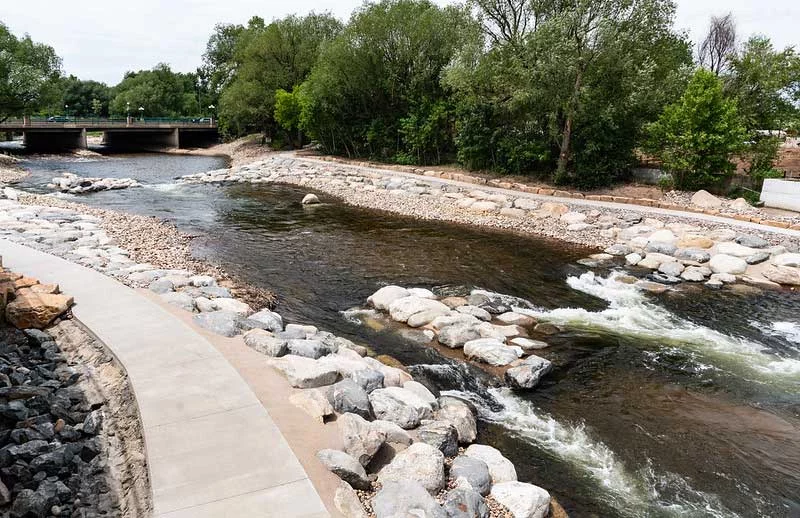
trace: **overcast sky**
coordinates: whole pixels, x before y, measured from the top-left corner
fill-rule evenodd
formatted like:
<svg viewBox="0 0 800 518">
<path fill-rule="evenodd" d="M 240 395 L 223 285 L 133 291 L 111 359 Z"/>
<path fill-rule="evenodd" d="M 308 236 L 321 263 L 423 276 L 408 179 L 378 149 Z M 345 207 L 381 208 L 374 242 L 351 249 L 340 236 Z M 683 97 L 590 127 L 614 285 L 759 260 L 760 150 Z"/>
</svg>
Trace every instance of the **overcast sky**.
<svg viewBox="0 0 800 518">
<path fill-rule="evenodd" d="M 361 0 L 148 0 L 0 0 L 0 18 L 17 36 L 28 32 L 34 40 L 51 44 L 62 58 L 65 72 L 86 79 L 96 79 L 112 85 L 120 81 L 125 71 L 149 68 L 160 62 L 167 62 L 176 71 L 193 71 L 200 63 L 207 39 L 216 22 L 243 23 L 255 14 L 268 20 L 288 14 L 329 11 L 345 21 L 354 8 L 362 4 Z M 800 32 L 796 29 L 800 16 L 800 2 L 781 0 L 678 0 L 677 27 L 689 31 L 695 42 L 702 37 L 711 15 L 734 12 L 741 37 L 759 33 L 770 37 L 777 46 L 800 45 Z"/>
</svg>

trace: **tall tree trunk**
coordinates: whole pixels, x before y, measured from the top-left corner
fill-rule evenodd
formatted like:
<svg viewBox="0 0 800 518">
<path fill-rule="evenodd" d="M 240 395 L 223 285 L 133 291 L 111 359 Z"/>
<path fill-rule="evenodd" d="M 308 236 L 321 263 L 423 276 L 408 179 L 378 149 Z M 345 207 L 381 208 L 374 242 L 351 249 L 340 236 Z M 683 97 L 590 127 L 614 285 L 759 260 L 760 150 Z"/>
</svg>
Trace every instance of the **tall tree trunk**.
<svg viewBox="0 0 800 518">
<path fill-rule="evenodd" d="M 563 183 L 567 177 L 567 168 L 571 153 L 571 137 L 573 122 L 579 98 L 579 94 L 582 82 L 583 71 L 580 67 L 577 73 L 573 92 L 568 104 L 560 148 L 560 151 L 555 178 L 555 183 Z"/>
</svg>

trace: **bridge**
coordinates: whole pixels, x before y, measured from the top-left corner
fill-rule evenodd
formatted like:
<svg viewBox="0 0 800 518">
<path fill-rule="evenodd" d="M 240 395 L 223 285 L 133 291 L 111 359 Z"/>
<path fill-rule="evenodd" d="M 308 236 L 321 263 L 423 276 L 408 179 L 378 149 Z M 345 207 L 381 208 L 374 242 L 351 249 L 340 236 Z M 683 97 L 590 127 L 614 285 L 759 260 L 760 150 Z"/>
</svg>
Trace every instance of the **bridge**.
<svg viewBox="0 0 800 518">
<path fill-rule="evenodd" d="M 158 149 L 202 146 L 215 142 L 218 137 L 217 122 L 212 118 L 113 118 L 89 118 L 55 117 L 43 118 L 25 117 L 20 119 L 9 119 L 0 123 L 0 132 L 22 133 L 26 149 L 41 151 L 87 148 L 87 132 L 103 132 L 103 145 L 124 149 Z"/>
</svg>

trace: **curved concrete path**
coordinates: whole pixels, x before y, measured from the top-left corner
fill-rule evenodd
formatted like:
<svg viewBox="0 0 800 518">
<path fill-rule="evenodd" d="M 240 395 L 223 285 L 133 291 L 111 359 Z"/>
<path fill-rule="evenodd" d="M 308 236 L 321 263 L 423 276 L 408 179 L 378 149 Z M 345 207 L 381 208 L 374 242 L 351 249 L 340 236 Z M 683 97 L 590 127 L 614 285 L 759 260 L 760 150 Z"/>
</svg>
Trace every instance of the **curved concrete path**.
<svg viewBox="0 0 800 518">
<path fill-rule="evenodd" d="M 240 375 L 210 343 L 187 325 L 135 291 L 98 272 L 39 251 L 0 239 L 0 252 L 5 266 L 46 283 L 56 283 L 76 301 L 72 313 L 108 347 L 126 369 L 137 400 L 143 425 L 156 517 L 216 518 L 281 517 L 325 517 L 330 516 L 310 480 L 270 416 Z"/>
</svg>

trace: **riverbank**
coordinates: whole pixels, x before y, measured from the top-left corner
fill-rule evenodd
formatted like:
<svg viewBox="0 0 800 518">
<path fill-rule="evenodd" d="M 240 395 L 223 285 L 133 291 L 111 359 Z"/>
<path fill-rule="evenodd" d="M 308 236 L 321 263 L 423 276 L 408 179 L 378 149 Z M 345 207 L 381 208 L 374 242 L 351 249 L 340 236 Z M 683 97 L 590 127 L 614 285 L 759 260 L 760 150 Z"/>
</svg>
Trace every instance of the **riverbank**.
<svg viewBox="0 0 800 518">
<path fill-rule="evenodd" d="M 27 177 L 29 173 L 19 166 L 19 159 L 10 155 L 0 154 L 0 187 L 4 184 L 11 184 L 16 183 Z"/>
<path fill-rule="evenodd" d="M 144 516 L 150 513 L 152 506 L 149 480 L 140 421 L 127 374 L 106 348 L 72 319 L 69 310 L 73 298 L 60 293 L 58 284 L 39 284 L 37 279 L 6 270 L 2 272 L 0 308 L 7 322 L 0 322 L 0 347 L 2 370 L 0 377 L 0 472 L 0 513 L 10 517 L 115 515 Z"/>
<path fill-rule="evenodd" d="M 455 508 L 466 505 L 476 509 L 480 516 L 521 516 L 538 518 L 561 511 L 544 488 L 517 481 L 514 466 L 495 448 L 473 444 L 476 438 L 476 416 L 470 404 L 457 398 L 436 395 L 401 368 L 390 366 L 368 355 L 369 349 L 311 326 L 284 323 L 281 316 L 266 309 L 255 312 L 247 304 L 233 297 L 211 277 L 179 269 L 162 270 L 132 261 L 130 252 L 113 244 L 99 225 L 101 218 L 71 209 L 19 204 L 8 199 L 1 204 L 4 238 L 61 256 L 130 283 L 148 287 L 160 302 L 190 313 L 193 325 L 225 337 L 239 337 L 236 347 L 248 347 L 273 360 L 266 363 L 281 373 L 291 387 L 289 400 L 321 424 L 337 416 L 338 440 L 330 439 L 317 453 L 316 460 L 345 482 L 338 484 L 332 498 L 335 505 L 345 516 L 366 516 L 369 509 L 378 517 L 394 516 L 422 506 L 434 516 L 446 516 L 441 504 Z M 354 489 L 366 490 L 359 495 Z"/>
<path fill-rule="evenodd" d="M 418 219 L 446 221 L 544 236 L 604 251 L 589 255 L 582 263 L 588 266 L 612 266 L 616 263 L 651 272 L 642 288 L 658 291 L 681 282 L 704 283 L 714 289 L 738 281 L 762 287 L 800 286 L 800 231 L 773 227 L 719 217 L 711 214 L 684 213 L 659 207 L 629 205 L 592 199 L 559 198 L 556 193 L 534 194 L 496 187 L 480 186 L 455 180 L 311 160 L 284 153 L 241 166 L 182 177 L 185 183 L 287 183 L 326 193 L 352 205 L 410 216 Z"/>
</svg>

